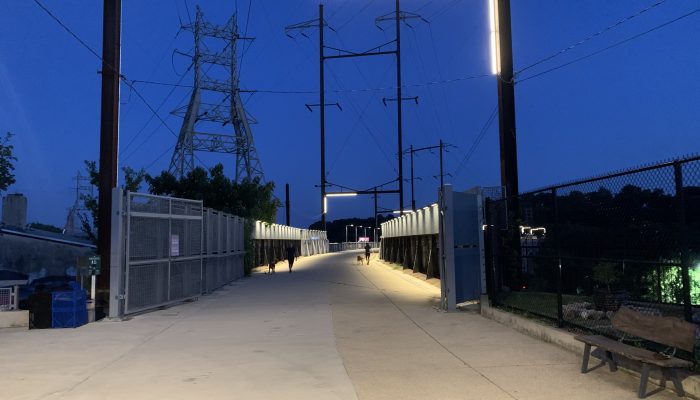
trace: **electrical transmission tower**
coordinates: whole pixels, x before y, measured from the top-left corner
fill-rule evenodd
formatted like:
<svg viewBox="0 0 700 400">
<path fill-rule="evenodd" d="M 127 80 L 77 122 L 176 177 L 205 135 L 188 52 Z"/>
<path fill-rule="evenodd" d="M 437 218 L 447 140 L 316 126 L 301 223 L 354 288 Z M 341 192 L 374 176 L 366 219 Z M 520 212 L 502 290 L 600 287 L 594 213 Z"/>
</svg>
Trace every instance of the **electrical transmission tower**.
<svg viewBox="0 0 700 400">
<path fill-rule="evenodd" d="M 195 168 L 195 152 L 205 152 L 235 154 L 236 158 L 235 181 L 239 182 L 244 179 L 259 177 L 264 180 L 262 168 L 255 148 L 250 124 L 257 122 L 245 112 L 240 95 L 236 45 L 239 40 L 253 40 L 239 35 L 235 13 L 225 25 L 219 26 L 205 21 L 201 9 L 197 6 L 195 22 L 183 26 L 184 30 L 194 32 L 194 47 L 192 57 L 194 76 L 193 90 L 188 105 L 174 110 L 172 114 L 183 117 L 183 122 L 171 161 L 169 171 L 176 176 L 181 177 Z M 226 80 L 212 79 L 209 74 L 212 69 L 226 72 Z M 229 125 L 234 128 L 228 133 L 220 133 L 221 128 Z"/>
<path fill-rule="evenodd" d="M 72 207 L 69 208 L 66 223 L 64 226 L 64 233 L 71 234 L 78 234 L 81 232 L 80 227 L 80 213 L 88 210 L 83 205 L 83 195 L 92 194 L 93 187 L 90 183 L 90 178 L 82 175 L 79 170 L 74 180 L 76 181 L 75 192 L 75 199 Z"/>
</svg>

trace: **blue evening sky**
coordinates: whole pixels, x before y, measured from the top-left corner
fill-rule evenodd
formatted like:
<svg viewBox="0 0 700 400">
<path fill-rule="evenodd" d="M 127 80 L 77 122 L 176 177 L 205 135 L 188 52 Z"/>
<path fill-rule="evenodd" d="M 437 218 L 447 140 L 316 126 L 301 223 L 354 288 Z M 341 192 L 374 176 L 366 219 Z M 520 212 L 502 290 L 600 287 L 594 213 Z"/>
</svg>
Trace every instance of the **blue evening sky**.
<svg viewBox="0 0 700 400">
<path fill-rule="evenodd" d="M 700 111 L 700 12 L 622 45 L 516 86 L 518 145 L 521 190 L 673 157 L 697 151 Z M 98 160 L 101 63 L 31 0 L 0 0 L 0 132 L 12 131 L 17 155 L 17 183 L 9 190 L 29 196 L 29 220 L 62 226 L 74 198 L 73 178 L 85 160 Z M 436 145 L 440 138 L 455 146 L 446 157 L 447 180 L 460 190 L 477 185 L 499 185 L 498 123 L 491 124 L 471 158 L 461 163 L 496 105 L 495 77 L 465 78 L 489 73 L 487 0 L 402 0 L 402 9 L 422 14 L 430 23 L 414 21 L 402 30 L 404 96 L 419 96 L 419 104 L 404 103 L 404 147 Z M 326 80 L 327 102 L 340 102 L 344 111 L 327 110 L 327 169 L 329 182 L 364 189 L 396 178 L 396 127 L 395 104 L 382 105 L 382 97 L 394 97 L 395 71 L 393 56 L 327 61 Z M 210 21 L 223 24 L 238 6 L 240 30 L 256 38 L 242 61 L 241 86 L 248 89 L 304 91 L 318 91 L 318 36 L 315 30 L 290 38 L 284 35 L 284 26 L 317 17 L 318 0 L 253 0 L 248 16 L 248 0 L 202 0 L 199 4 Z M 319 149 L 318 112 L 309 113 L 303 103 L 318 103 L 318 94 L 273 94 L 244 95 L 246 108 L 260 122 L 252 128 L 266 178 L 277 183 L 277 196 L 284 198 L 284 183 L 291 184 L 293 225 L 305 226 L 319 219 Z M 515 70 L 525 67 L 652 5 L 660 0 L 575 1 L 513 0 L 512 7 Z M 185 0 L 123 1 L 122 73 L 130 79 L 176 83 L 190 61 L 172 51 L 190 51 L 192 34 L 179 31 L 180 21 L 188 20 Z M 120 166 L 144 167 L 153 175 L 168 167 L 176 138 L 156 119 L 138 97 L 122 84 L 120 139 Z M 394 0 L 326 0 L 327 20 L 338 32 L 326 31 L 327 45 L 360 51 L 394 38 L 391 25 L 384 32 L 375 27 L 374 17 L 393 11 Z M 667 0 L 652 9 L 519 76 L 524 78 L 595 51 L 700 8 L 700 0 Z M 77 0 L 41 0 L 56 15 L 91 47 L 101 54 L 102 1 Z M 181 120 L 168 112 L 186 103 L 189 89 L 168 87 L 140 83 L 136 87 L 175 133 L 179 131 Z M 416 160 L 418 205 L 436 201 L 438 154 L 422 153 Z M 331 200 L 328 219 L 372 216 L 372 197 Z M 220 160 L 232 175 L 234 158 L 203 155 L 199 158 L 209 166 Z M 397 195 L 381 197 L 380 207 L 397 209 Z M 404 204 L 410 206 L 410 191 L 407 183 Z M 194 14 L 195 0 L 187 0 L 190 15 Z M 368 87 L 381 90 L 347 92 Z M 191 84 L 191 73 L 181 83 Z"/>
</svg>

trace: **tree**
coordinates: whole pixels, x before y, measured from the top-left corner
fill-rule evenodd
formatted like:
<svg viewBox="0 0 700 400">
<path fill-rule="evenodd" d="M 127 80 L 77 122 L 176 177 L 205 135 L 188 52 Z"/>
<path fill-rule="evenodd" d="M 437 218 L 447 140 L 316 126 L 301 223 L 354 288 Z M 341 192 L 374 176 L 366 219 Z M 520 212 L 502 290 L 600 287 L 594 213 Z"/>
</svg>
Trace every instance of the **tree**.
<svg viewBox="0 0 700 400">
<path fill-rule="evenodd" d="M 149 190 L 152 194 L 169 196 L 203 201 L 204 206 L 245 218 L 272 223 L 276 219 L 277 211 L 281 204 L 273 195 L 274 187 L 274 182 L 261 183 L 260 178 L 246 179 L 239 183 L 233 181 L 225 176 L 222 164 L 218 164 L 208 170 L 198 167 L 178 179 L 171 173 L 164 171 L 159 175 L 154 177 L 147 175 L 145 179 L 149 186 Z"/>
<path fill-rule="evenodd" d="M 82 194 L 81 197 L 85 209 L 89 210 L 90 216 L 80 214 L 81 224 L 81 229 L 93 243 L 97 244 L 97 235 L 96 228 L 98 225 L 98 214 L 99 206 L 98 197 L 91 194 Z M 124 183 L 121 188 L 130 191 L 138 191 L 146 176 L 146 172 L 142 169 L 137 171 L 130 167 L 126 166 L 121 168 L 124 175 Z M 95 161 L 86 160 L 84 161 L 91 185 L 99 188 L 99 170 Z"/>
<path fill-rule="evenodd" d="M 245 273 L 249 274 L 253 266 L 253 246 L 252 233 L 254 220 L 258 220 L 271 223 L 276 219 L 277 211 L 281 204 L 279 200 L 273 197 L 274 182 L 261 183 L 260 178 L 246 179 L 239 183 L 231 180 L 224 175 L 223 165 L 219 163 L 208 170 L 198 167 L 179 179 L 172 174 L 166 171 L 155 177 L 149 176 L 145 178 L 150 188 L 151 193 L 157 195 L 164 195 L 203 201 L 204 206 L 245 218 L 244 235 L 244 244 L 246 253 L 244 262 Z"/>
<path fill-rule="evenodd" d="M 10 132 L 7 132 L 4 139 L 0 139 L 0 193 L 7 190 L 9 186 L 15 183 L 15 176 L 13 172 L 15 168 L 14 164 L 17 160 L 13 153 L 13 145 L 9 143 L 13 136 Z"/>
</svg>

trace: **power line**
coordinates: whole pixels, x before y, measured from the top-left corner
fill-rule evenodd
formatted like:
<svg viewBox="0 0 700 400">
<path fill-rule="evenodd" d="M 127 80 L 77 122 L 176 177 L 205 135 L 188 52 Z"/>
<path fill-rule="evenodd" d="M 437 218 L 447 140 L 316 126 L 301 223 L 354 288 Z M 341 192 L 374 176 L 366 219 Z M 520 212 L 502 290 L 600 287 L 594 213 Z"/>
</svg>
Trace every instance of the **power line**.
<svg viewBox="0 0 700 400">
<path fill-rule="evenodd" d="M 155 116 L 170 133 L 177 138 L 177 134 L 166 124 L 164 120 L 156 111 L 140 92 L 136 88 L 133 83 L 123 74 L 119 76 L 120 80 L 126 84 L 133 92 Z M 77 41 L 98 59 L 104 63 L 102 57 L 85 42 L 59 19 L 38 0 L 33 1 L 71 35 Z M 110 68 L 114 69 L 113 65 L 106 65 Z M 195 156 L 202 164 L 206 166 L 199 158 Z"/>
<path fill-rule="evenodd" d="M 405 84 L 400 87 L 404 88 L 425 87 L 427 86 L 442 85 L 471 80 L 492 77 L 492 75 L 486 74 L 473 75 L 449 79 L 432 81 L 410 84 Z M 283 94 L 318 94 L 319 90 L 283 90 L 261 89 L 241 89 L 240 92 L 245 93 Z M 397 90 L 397 86 L 388 86 L 384 87 L 328 90 L 325 92 L 334 93 L 357 93 L 379 91 Z M 137 84 L 146 84 L 173 87 L 192 88 L 194 86 L 174 83 L 162 82 L 147 80 L 133 80 L 132 83 Z"/>
<path fill-rule="evenodd" d="M 172 145 L 169 147 L 148 165 L 149 166 L 144 167 L 144 170 L 148 170 L 149 169 L 158 161 L 164 156 L 170 152 L 175 146 L 176 145 Z"/>
<path fill-rule="evenodd" d="M 376 0 L 372 0 L 368 2 L 358 11 L 358 12 L 353 15 L 336 29 L 335 30 L 336 32 L 341 30 L 342 29 L 346 26 L 359 15 L 372 5 Z"/>
<path fill-rule="evenodd" d="M 63 28 L 75 39 L 84 47 L 97 58 L 102 61 L 102 57 L 67 26 L 38 0 L 33 1 L 43 10 Z"/>
<path fill-rule="evenodd" d="M 454 177 L 458 176 L 461 170 L 467 162 L 475 152 L 490 127 L 493 123 L 497 114 L 498 108 L 498 104 L 493 110 L 469 149 L 459 164 L 457 168 L 454 173 Z"/>
<path fill-rule="evenodd" d="M 426 19 L 426 20 L 430 21 L 439 16 L 443 14 L 462 0 L 453 0 L 453 1 L 440 10 L 439 10 Z"/>
<path fill-rule="evenodd" d="M 364 120 L 359 112 L 359 108 L 352 99 L 346 96 L 351 108 L 355 113 L 362 124 L 364 128 L 373 140 L 380 151 L 384 156 L 387 161 L 391 167 L 395 170 L 391 161 L 391 160 L 381 145 L 377 138 L 375 134 L 369 126 Z M 338 77 L 330 67 L 328 69 L 339 88 L 343 87 Z"/>
<path fill-rule="evenodd" d="M 147 128 L 150 123 L 154 118 L 154 113 L 150 117 L 142 127 L 130 140 L 124 147 L 121 154 L 125 154 L 130 147 L 144 130 Z M 170 91 L 163 100 L 157 107 L 156 111 L 160 111 L 160 110 L 167 101 L 178 87 L 177 86 L 173 86 Z M 178 81 L 178 85 L 180 84 L 186 75 L 187 74 L 183 74 Z M 142 145 L 138 145 L 134 150 L 133 155 Z M 124 157 L 122 160 L 123 161 L 130 157 Z M 192 68 L 193 64 L 191 64 L 188 71 Z"/>
<path fill-rule="evenodd" d="M 548 69 L 536 74 L 517 80 L 516 83 L 521 83 L 541 76 L 560 69 L 602 53 L 606 51 L 624 44 L 667 26 L 700 12 L 700 8 L 698 8 L 685 14 L 664 23 L 655 26 L 645 31 L 620 41 L 614 43 L 606 47 L 557 66 Z"/>
<path fill-rule="evenodd" d="M 666 2 L 668 0 L 661 0 L 641 10 L 636 13 L 622 19 L 613 24 L 606 27 L 564 48 L 521 69 L 515 72 L 516 75 L 545 62 L 549 61 L 601 35 L 641 15 Z"/>
</svg>

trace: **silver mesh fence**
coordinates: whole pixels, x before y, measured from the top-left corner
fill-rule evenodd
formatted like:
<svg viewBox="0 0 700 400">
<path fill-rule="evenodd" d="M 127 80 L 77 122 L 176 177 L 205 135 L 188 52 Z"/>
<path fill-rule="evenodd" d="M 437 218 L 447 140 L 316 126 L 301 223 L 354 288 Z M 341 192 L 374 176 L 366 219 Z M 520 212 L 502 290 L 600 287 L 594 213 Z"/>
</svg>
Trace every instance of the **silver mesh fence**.
<svg viewBox="0 0 700 400">
<path fill-rule="evenodd" d="M 172 303 L 194 298 L 211 291 L 243 276 L 243 219 L 235 216 L 204 208 L 201 201 L 190 200 L 126 192 L 126 237 L 124 313 L 128 314 L 148 310 Z"/>
<path fill-rule="evenodd" d="M 11 288 L 0 288 L 0 311 L 8 311 L 14 309 L 13 298 L 13 293 Z"/>
</svg>

